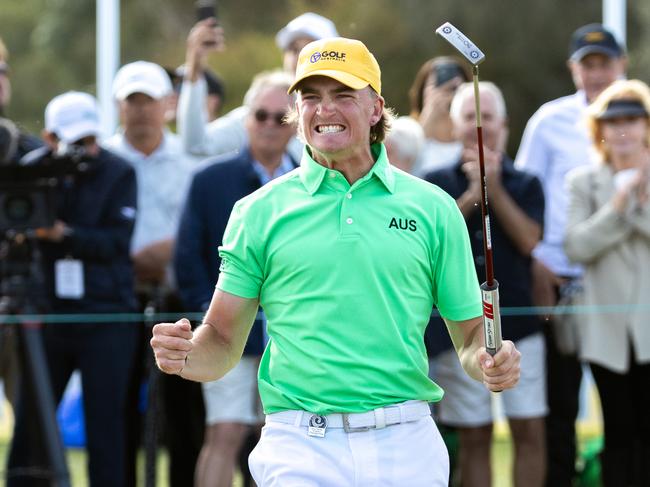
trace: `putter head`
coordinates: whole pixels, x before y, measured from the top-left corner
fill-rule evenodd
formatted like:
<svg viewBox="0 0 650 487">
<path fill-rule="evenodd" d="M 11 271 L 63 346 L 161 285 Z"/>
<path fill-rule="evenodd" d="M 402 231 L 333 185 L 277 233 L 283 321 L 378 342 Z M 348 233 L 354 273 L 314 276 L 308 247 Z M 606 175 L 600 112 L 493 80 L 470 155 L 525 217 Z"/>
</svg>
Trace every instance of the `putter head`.
<svg viewBox="0 0 650 487">
<path fill-rule="evenodd" d="M 446 22 L 437 29 L 436 28 L 436 33 L 441 36 L 446 40 L 466 58 L 471 64 L 475 66 L 481 63 L 486 58 L 482 51 L 459 30 L 449 22 Z"/>
</svg>

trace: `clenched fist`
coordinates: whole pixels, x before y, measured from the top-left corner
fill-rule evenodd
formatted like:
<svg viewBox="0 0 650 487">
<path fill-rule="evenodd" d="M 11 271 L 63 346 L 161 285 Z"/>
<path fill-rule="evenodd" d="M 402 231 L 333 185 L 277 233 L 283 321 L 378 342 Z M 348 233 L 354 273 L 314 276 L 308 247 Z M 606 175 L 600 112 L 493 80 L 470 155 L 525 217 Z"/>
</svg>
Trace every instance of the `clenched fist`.
<svg viewBox="0 0 650 487">
<path fill-rule="evenodd" d="M 150 341 L 151 346 L 154 352 L 156 363 L 160 370 L 169 374 L 180 374 L 184 367 L 188 356 L 193 347 L 192 339 L 193 334 L 189 320 L 184 317 L 175 323 L 159 323 L 153 327 L 153 335 Z"/>
</svg>

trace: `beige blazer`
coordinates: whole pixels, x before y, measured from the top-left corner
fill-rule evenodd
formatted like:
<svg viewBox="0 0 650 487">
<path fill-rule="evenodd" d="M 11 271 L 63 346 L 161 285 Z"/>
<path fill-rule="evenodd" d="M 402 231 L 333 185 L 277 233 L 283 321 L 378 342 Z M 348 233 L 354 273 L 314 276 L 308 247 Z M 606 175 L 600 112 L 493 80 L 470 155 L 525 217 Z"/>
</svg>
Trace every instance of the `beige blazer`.
<svg viewBox="0 0 650 487">
<path fill-rule="evenodd" d="M 613 171 L 607 163 L 580 167 L 569 173 L 566 180 L 569 193 L 568 219 L 564 246 L 567 256 L 573 261 L 584 265 L 585 304 L 604 307 L 594 313 L 589 311 L 581 317 L 578 336 L 581 358 L 589 362 L 594 362 L 620 373 L 628 372 L 630 361 L 630 338 L 635 349 L 637 362 L 650 362 L 650 202 L 646 202 L 641 208 L 635 200 L 622 217 L 615 212 L 610 201 L 615 191 Z M 634 310 L 629 305 L 642 305 Z"/>
</svg>

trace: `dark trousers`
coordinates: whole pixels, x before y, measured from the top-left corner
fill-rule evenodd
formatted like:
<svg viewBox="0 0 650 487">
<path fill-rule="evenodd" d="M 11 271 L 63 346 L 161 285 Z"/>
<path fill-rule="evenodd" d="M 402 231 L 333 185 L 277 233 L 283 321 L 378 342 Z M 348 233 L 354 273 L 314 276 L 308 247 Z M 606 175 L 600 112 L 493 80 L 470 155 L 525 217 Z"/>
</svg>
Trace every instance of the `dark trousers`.
<svg viewBox="0 0 650 487">
<path fill-rule="evenodd" d="M 142 384 L 147 383 L 156 389 L 148 395 L 147 414 L 155 414 L 154 427 L 167 448 L 169 456 L 169 475 L 170 487 L 185 487 L 194 485 L 195 468 L 203 441 L 205 415 L 201 384 L 159 372 L 156 368 L 150 343 L 152 323 L 138 325 L 139 332 L 136 362 L 129 389 L 129 402 L 134 409 L 140 404 Z M 135 487 L 137 478 L 136 461 L 138 448 L 143 442 L 144 417 L 139 413 L 129 419 L 127 443 L 127 487 Z M 143 311 L 150 302 L 154 304 L 156 312 L 178 313 L 181 317 L 182 307 L 175 293 L 163 293 L 156 298 L 149 293 L 139 293 L 139 300 Z M 149 448 L 157 448 L 157 445 L 144 445 Z"/>
<path fill-rule="evenodd" d="M 626 374 L 617 373 L 596 364 L 592 363 L 591 368 L 600 395 L 604 424 L 604 448 L 601 454 L 602 478 L 604 487 L 650 487 L 650 415 L 649 411 L 650 401 L 650 364 L 631 364 L 630 369 Z"/>
<path fill-rule="evenodd" d="M 203 441 L 205 425 L 205 414 L 201 384 L 196 382 L 186 380 L 174 375 L 161 374 L 160 381 L 160 396 L 163 402 L 164 436 L 169 455 L 169 487 L 187 487 L 193 485 L 195 468 Z"/>
<path fill-rule="evenodd" d="M 81 372 L 87 443 L 89 484 L 93 487 L 119 487 L 125 485 L 124 455 L 125 449 L 125 421 L 128 385 L 134 361 L 137 329 L 132 323 L 120 324 L 59 324 L 47 325 L 43 330 L 44 349 L 55 401 L 59 403 L 72 372 L 77 368 Z M 8 470 L 35 467 L 39 469 L 47 468 L 46 453 L 44 449 L 36 416 L 34 399 L 26 381 L 21 379 L 13 438 L 9 455 Z M 50 486 L 50 480 L 21 476 L 8 478 L 7 487 L 32 486 Z"/>
<path fill-rule="evenodd" d="M 582 366 L 575 355 L 564 355 L 558 351 L 553 333 L 552 326 L 544 326 L 546 345 L 547 387 L 547 393 L 549 412 L 545 422 L 547 457 L 547 470 L 546 487 L 571 487 L 575 476 L 576 440 L 575 422 L 577 417 L 579 406 L 579 394 L 582 375 Z"/>
</svg>

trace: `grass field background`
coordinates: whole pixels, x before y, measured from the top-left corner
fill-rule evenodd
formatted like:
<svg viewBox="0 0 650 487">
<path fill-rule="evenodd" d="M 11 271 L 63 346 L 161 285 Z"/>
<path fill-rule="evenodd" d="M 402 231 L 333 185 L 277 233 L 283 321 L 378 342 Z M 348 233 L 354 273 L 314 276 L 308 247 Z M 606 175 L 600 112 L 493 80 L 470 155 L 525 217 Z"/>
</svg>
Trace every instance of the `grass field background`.
<svg viewBox="0 0 650 487">
<path fill-rule="evenodd" d="M 512 467 L 512 445 L 506 421 L 501 420 L 496 423 L 492 455 L 492 467 L 493 487 L 512 487 L 511 473 Z M 583 398 L 583 409 L 577 426 L 582 447 L 600 437 L 602 433 L 602 421 L 600 417 L 597 393 L 593 387 L 588 387 Z M 5 487 L 4 473 L 11 435 L 13 419 L 9 405 L 5 403 L 0 414 L 0 473 L 0 487 Z M 86 472 L 86 455 L 84 449 L 70 447 L 67 451 L 67 458 L 73 487 L 88 487 Z M 157 473 L 157 487 L 168 487 L 167 472 L 168 464 L 165 452 L 161 451 L 158 458 Z M 138 464 L 139 481 L 137 485 L 144 485 L 144 462 L 141 454 Z M 236 479 L 233 487 L 240 487 L 240 481 Z M 597 484 L 582 484 L 591 487 L 597 487 Z"/>
</svg>

